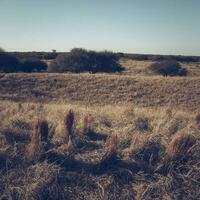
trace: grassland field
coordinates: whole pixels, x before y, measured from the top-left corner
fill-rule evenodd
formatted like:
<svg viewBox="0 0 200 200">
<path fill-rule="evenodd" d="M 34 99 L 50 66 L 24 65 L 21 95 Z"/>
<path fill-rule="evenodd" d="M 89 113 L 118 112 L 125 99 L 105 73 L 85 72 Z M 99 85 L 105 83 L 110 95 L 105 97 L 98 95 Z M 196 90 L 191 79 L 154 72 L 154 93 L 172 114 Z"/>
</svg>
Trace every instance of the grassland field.
<svg viewBox="0 0 200 200">
<path fill-rule="evenodd" d="M 154 199 L 161 200 L 200 199 L 200 155 L 200 63 L 181 63 L 189 72 L 188 77 L 162 77 L 151 73 L 147 67 L 153 62 L 147 61 L 136 61 L 123 59 L 119 62 L 125 67 L 126 71 L 116 74 L 94 74 L 84 73 L 80 74 L 38 73 L 24 73 L 0 74 L 0 199 L 19 200 L 23 199 L 32 200 L 62 199 L 113 200 L 123 199 L 149 200 Z"/>
</svg>

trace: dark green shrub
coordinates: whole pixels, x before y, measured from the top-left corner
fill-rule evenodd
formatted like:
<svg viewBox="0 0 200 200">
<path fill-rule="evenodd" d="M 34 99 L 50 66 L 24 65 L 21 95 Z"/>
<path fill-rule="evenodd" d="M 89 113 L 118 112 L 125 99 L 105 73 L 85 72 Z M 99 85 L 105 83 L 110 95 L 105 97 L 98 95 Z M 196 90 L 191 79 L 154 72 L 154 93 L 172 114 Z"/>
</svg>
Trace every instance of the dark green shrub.
<svg viewBox="0 0 200 200">
<path fill-rule="evenodd" d="M 58 55 L 56 59 L 52 62 L 48 68 L 48 71 L 51 72 L 77 72 L 88 71 L 87 67 L 89 62 L 88 57 L 87 51 L 83 49 L 72 49 L 70 53 L 67 53 Z"/>
<path fill-rule="evenodd" d="M 18 60 L 19 59 L 17 59 L 13 56 L 1 49 L 0 50 L 0 72 L 4 72 L 8 73 L 10 72 L 14 72 L 18 71 L 19 65 L 20 64 Z"/>
<path fill-rule="evenodd" d="M 171 60 L 167 60 L 165 61 L 154 63 L 149 67 L 154 73 L 159 74 L 165 76 L 186 76 L 187 74 L 187 70 L 181 67 L 181 66 L 177 61 Z"/>
<path fill-rule="evenodd" d="M 43 58 L 41 59 L 45 59 L 50 60 L 56 59 L 56 58 L 58 54 L 56 52 L 52 52 L 48 53 L 49 52 L 43 54 Z"/>
<path fill-rule="evenodd" d="M 45 71 L 47 69 L 47 65 L 43 62 L 39 60 L 28 60 L 26 61 L 25 61 L 20 64 L 19 71 L 24 72 L 31 73 L 29 72 L 34 72 Z"/>
<path fill-rule="evenodd" d="M 28 59 L 28 60 L 24 58 L 24 59 L 19 61 L 12 53 L 8 53 L 1 49 L 0 50 L 0 72 L 8 73 L 17 72 L 30 72 L 39 71 L 43 71 L 47 69 L 47 65 L 43 62 L 38 59 Z"/>
<path fill-rule="evenodd" d="M 56 59 L 52 62 L 48 68 L 49 73 L 50 72 L 73 72 L 77 73 L 82 72 L 89 72 L 93 73 L 100 72 L 118 72 L 123 70 L 123 69 L 118 63 L 119 55 L 111 52 L 106 51 L 102 52 L 88 51 L 84 49 L 79 48 L 75 48 L 70 51 L 70 53 L 67 53 L 58 55 Z"/>
<path fill-rule="evenodd" d="M 128 53 L 130 54 L 124 54 L 123 57 L 134 60 L 148 60 L 157 61 L 161 62 L 159 61 L 170 60 L 174 60 L 178 62 L 198 62 L 200 61 L 200 57 L 198 56 L 190 56 L 174 55 L 160 55 L 144 54 L 132 54 Z"/>
<path fill-rule="evenodd" d="M 103 52 L 89 52 L 90 64 L 89 71 L 93 73 L 100 72 L 109 72 L 107 73 L 115 72 L 119 72 L 123 70 L 123 69 L 119 64 L 117 61 L 118 61 L 118 57 L 117 54 L 111 53 L 113 52 L 105 51 Z"/>
</svg>

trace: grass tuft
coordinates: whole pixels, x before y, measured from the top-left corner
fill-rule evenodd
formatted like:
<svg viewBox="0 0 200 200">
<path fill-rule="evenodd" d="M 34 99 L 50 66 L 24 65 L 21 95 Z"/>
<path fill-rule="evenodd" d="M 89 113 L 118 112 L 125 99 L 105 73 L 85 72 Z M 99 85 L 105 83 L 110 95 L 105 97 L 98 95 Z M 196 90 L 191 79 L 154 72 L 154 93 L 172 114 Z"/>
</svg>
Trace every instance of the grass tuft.
<svg viewBox="0 0 200 200">
<path fill-rule="evenodd" d="M 114 134 L 110 136 L 107 140 L 105 144 L 105 153 L 102 158 L 100 162 L 100 166 L 102 167 L 106 167 L 106 166 L 114 164 L 116 160 L 117 156 L 118 143 L 118 139 L 117 135 Z"/>
<path fill-rule="evenodd" d="M 83 133 L 86 134 L 91 132 L 91 127 L 93 119 L 92 117 L 87 115 L 87 116 L 84 117 L 83 122 Z"/>
<path fill-rule="evenodd" d="M 48 140 L 48 132 L 49 134 L 48 126 L 48 122 L 44 120 L 39 120 L 35 125 L 33 133 L 31 135 L 31 141 L 29 145 L 28 146 L 28 158 L 32 160 L 37 160 L 41 158 L 41 156 L 44 152 L 45 148 L 45 144 Z"/>
<path fill-rule="evenodd" d="M 49 129 L 48 122 L 45 120 L 41 120 L 43 121 L 38 121 L 38 123 L 36 123 L 35 128 L 36 133 L 37 131 L 36 135 L 38 135 L 41 139 L 42 142 L 47 142 L 49 134 Z"/>
<path fill-rule="evenodd" d="M 191 148 L 196 144 L 197 140 L 192 134 L 188 134 L 182 133 L 184 134 L 178 134 L 173 137 L 171 142 L 169 144 L 167 148 L 167 153 L 171 158 L 175 158 L 186 157 Z"/>
<path fill-rule="evenodd" d="M 144 166 L 148 168 L 154 167 L 160 162 L 162 155 L 164 151 L 164 146 L 162 145 L 160 140 L 156 138 L 146 138 L 137 136 L 133 141 L 130 147 L 126 151 L 126 156 L 136 161 L 142 166 Z"/>
</svg>

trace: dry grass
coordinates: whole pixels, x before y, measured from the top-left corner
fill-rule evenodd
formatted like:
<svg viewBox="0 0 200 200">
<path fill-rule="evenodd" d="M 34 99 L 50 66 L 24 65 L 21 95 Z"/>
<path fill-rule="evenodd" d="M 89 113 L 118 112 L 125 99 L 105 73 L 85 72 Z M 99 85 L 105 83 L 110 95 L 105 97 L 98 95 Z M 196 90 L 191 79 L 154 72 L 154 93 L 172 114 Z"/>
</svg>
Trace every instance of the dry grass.
<svg viewBox="0 0 200 200">
<path fill-rule="evenodd" d="M 200 127 L 200 114 L 197 114 L 195 120 L 196 120 L 196 124 Z"/>
<path fill-rule="evenodd" d="M 84 117 L 83 122 L 83 133 L 86 134 L 90 133 L 92 130 L 92 124 L 94 120 L 91 116 L 88 115 Z"/>
<path fill-rule="evenodd" d="M 33 102 L 41 102 L 45 103 L 50 102 L 55 102 L 59 101 L 67 103 L 72 103 L 74 102 L 87 105 L 111 105 L 115 104 L 120 105 L 127 105 L 127 103 L 131 103 L 137 106 L 145 107 L 160 106 L 165 106 L 170 104 L 181 109 L 198 109 L 200 102 L 200 89 L 199 87 L 200 81 L 199 77 L 166 77 L 152 76 L 150 77 L 146 76 L 142 77 L 98 74 L 94 75 L 88 74 L 44 74 L 46 73 L 40 74 L 35 73 L 33 74 L 6 74 L 0 78 L 0 99 L 4 100 L 6 99 L 10 99 L 22 102 L 24 101 Z"/>
<path fill-rule="evenodd" d="M 49 132 L 48 123 L 46 120 L 38 120 L 38 121 L 35 125 L 34 130 L 31 135 L 31 141 L 29 145 L 27 147 L 27 159 L 30 160 L 36 161 L 40 159 L 42 155 L 45 151 L 46 144 L 48 141 Z"/>
<path fill-rule="evenodd" d="M 36 123 L 35 128 L 35 133 L 36 131 L 35 135 L 38 135 L 40 138 L 41 142 L 47 142 L 49 134 L 48 122 L 45 120 L 40 120 Z"/>
<path fill-rule="evenodd" d="M 116 154 L 118 145 L 118 139 L 117 135 L 111 135 L 109 139 L 106 141 L 105 146 L 106 152 L 105 157 L 104 159 L 106 160 L 110 158 L 111 157 Z"/>
<path fill-rule="evenodd" d="M 199 199 L 200 184 L 197 184 L 199 174 L 200 150 L 197 145 L 199 141 L 198 131 L 199 129 L 196 123 L 196 114 L 190 111 L 175 110 L 169 106 L 160 108 L 141 108 L 131 104 L 127 106 L 112 105 L 88 107 L 83 105 L 63 104 L 48 104 L 22 103 L 18 104 L 10 101 L 2 101 L 0 105 L 1 112 L 0 119 L 0 140 L 1 144 L 0 153 L 0 172 L 2 176 L 0 183 L 0 197 L 15 199 L 97 199 L 139 199 Z M 151 129 L 144 131 L 140 126 L 136 129 L 135 122 L 139 118 L 146 119 Z M 185 119 L 180 121 L 176 133 L 170 128 L 177 119 Z M 60 135 L 73 135 L 67 142 L 63 139 L 58 142 Z M 29 151 L 23 151 L 27 146 Z M 27 152 L 31 154 L 27 159 Z M 188 134 L 178 133 L 183 131 Z M 186 155 L 191 158 L 186 160 Z M 30 139 L 24 139 L 29 135 Z M 37 122 L 33 129 L 32 125 Z M 63 116 L 65 120 L 63 125 Z M 30 160 L 35 162 L 26 162 Z"/>
<path fill-rule="evenodd" d="M 144 171 L 153 170 L 151 169 L 156 168 L 157 164 L 161 161 L 165 147 L 164 146 L 161 142 L 159 138 L 155 137 L 146 137 L 138 135 L 136 135 L 131 144 L 129 148 L 124 150 L 124 152 L 125 156 L 136 161 Z"/>
<path fill-rule="evenodd" d="M 195 137 L 193 135 L 189 134 L 178 134 L 174 136 L 167 149 L 167 152 L 169 156 L 176 159 L 182 157 L 187 157 L 188 153 L 191 149 L 196 143 L 197 141 Z"/>
<path fill-rule="evenodd" d="M 151 74 L 147 69 L 150 62 L 121 60 L 126 67 L 126 71 L 120 74 L 98 74 L 94 75 L 86 74 L 0 74 L 0 126 L 0 199 L 31 200 L 39 199 L 43 200 L 52 199 L 88 200 L 131 199 L 141 200 L 162 199 L 200 199 L 199 193 L 200 189 L 199 177 L 200 173 L 199 123 L 198 110 L 200 102 L 199 89 L 200 82 L 198 68 L 188 64 L 189 77 L 183 78 L 165 78 Z"/>
<path fill-rule="evenodd" d="M 139 61 L 128 59 L 122 59 L 121 58 L 120 63 L 125 69 L 126 70 L 122 73 L 125 75 L 143 76 L 151 76 L 154 74 L 147 68 L 153 63 L 155 62 L 151 61 Z"/>
<path fill-rule="evenodd" d="M 155 62 L 151 61 L 140 61 L 128 59 L 121 59 L 120 62 L 121 65 L 125 67 L 125 71 L 122 73 L 126 75 L 143 76 L 150 76 L 155 75 L 147 68 L 153 63 Z M 192 77 L 196 76 L 200 76 L 200 63 L 196 63 L 190 62 L 191 63 L 186 63 L 182 62 L 184 63 L 180 63 L 183 68 L 187 69 L 188 73 L 188 76 Z"/>
</svg>

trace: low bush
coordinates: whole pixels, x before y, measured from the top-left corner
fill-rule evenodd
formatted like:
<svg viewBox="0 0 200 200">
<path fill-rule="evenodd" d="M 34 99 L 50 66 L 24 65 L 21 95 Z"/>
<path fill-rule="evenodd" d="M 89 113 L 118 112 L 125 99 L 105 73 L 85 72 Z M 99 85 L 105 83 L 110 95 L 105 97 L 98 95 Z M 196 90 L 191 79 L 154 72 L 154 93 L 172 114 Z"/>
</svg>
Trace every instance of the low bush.
<svg viewBox="0 0 200 200">
<path fill-rule="evenodd" d="M 154 73 L 159 74 L 165 76 L 186 76 L 187 74 L 187 70 L 181 67 L 181 66 L 177 61 L 171 60 L 167 60 L 165 61 L 153 63 L 154 64 L 150 65 L 149 69 L 153 71 Z"/>
<path fill-rule="evenodd" d="M 93 73 L 100 72 L 119 72 L 123 70 L 123 69 L 120 64 L 118 64 L 119 55 L 108 51 L 101 52 L 89 51 L 79 48 L 75 48 L 70 51 L 70 53 L 62 54 L 58 55 L 54 62 L 52 62 L 48 69 L 49 72 L 73 72 L 77 73 L 82 72 L 89 72 Z"/>
</svg>

